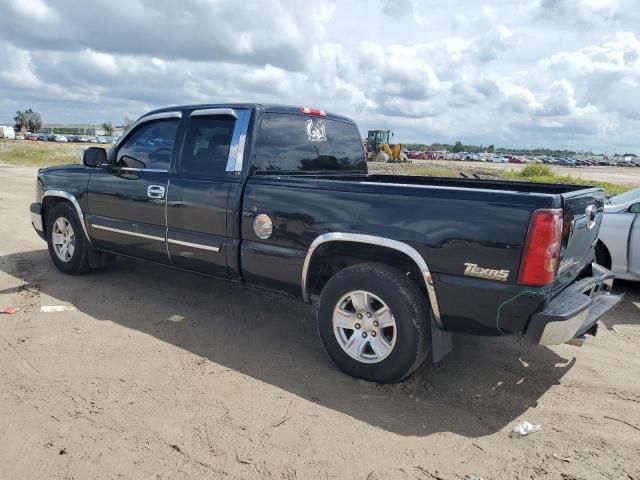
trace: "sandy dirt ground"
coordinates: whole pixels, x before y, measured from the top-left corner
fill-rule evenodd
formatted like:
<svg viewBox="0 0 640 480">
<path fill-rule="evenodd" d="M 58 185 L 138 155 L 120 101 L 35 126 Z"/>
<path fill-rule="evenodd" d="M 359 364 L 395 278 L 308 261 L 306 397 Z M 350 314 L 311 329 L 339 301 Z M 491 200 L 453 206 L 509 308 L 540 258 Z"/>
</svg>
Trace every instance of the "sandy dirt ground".
<svg viewBox="0 0 640 480">
<path fill-rule="evenodd" d="M 583 347 L 521 348 L 513 339 L 456 338 L 454 352 L 437 365 L 426 365 L 402 384 L 385 386 L 359 381 L 339 373 L 324 353 L 317 336 L 312 308 L 285 298 L 233 284 L 122 259 L 111 269 L 69 278 L 55 270 L 43 243 L 32 230 L 27 207 L 33 198 L 35 169 L 1 166 L 0 171 L 0 305 L 21 307 L 15 315 L 0 315 L 0 479 L 143 479 L 231 478 L 254 479 L 459 479 L 480 477 L 486 479 L 640 479 L 640 285 L 619 282 L 617 289 L 628 292 L 624 305 L 606 319 L 597 338 Z M 510 433 L 519 419 L 541 423 L 542 430 L 523 438 Z M 52 306 L 71 309 L 64 311 L 41 311 Z"/>
</svg>

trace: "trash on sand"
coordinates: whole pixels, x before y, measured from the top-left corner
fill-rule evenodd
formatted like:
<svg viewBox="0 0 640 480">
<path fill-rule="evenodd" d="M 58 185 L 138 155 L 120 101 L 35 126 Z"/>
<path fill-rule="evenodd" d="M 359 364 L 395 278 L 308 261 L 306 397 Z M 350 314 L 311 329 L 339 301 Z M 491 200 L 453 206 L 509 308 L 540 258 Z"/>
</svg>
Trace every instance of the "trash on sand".
<svg viewBox="0 0 640 480">
<path fill-rule="evenodd" d="M 563 457 L 558 455 L 554 453 L 553 455 L 552 453 L 553 458 L 564 462 L 569 463 L 571 462 L 571 458 L 567 457 Z"/>
<path fill-rule="evenodd" d="M 524 436 L 540 431 L 542 427 L 538 424 L 533 423 L 526 421 L 520 421 L 513 427 L 513 432 L 522 436 Z"/>
<path fill-rule="evenodd" d="M 75 307 L 71 305 L 54 305 L 50 306 L 41 306 L 41 307 L 40 311 L 43 312 L 47 313 L 52 312 L 59 312 L 76 310 L 76 307 Z"/>
<path fill-rule="evenodd" d="M 482 477 L 479 476 L 474 474 L 467 474 L 464 476 L 464 480 L 483 480 Z"/>
<path fill-rule="evenodd" d="M 0 314 L 14 314 L 19 311 L 19 308 L 14 307 L 10 306 L 8 306 L 1 309 L 0 310 Z"/>
<path fill-rule="evenodd" d="M 186 318 L 180 315 L 173 315 L 169 317 L 168 320 L 175 323 L 179 323 L 183 321 Z"/>
</svg>

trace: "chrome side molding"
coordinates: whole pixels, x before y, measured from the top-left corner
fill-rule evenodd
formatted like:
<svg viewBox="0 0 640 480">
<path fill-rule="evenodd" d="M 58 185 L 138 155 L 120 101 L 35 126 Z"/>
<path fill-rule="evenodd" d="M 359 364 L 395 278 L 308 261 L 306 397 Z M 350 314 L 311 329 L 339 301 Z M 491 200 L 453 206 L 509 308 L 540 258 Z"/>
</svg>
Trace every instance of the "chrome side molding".
<svg viewBox="0 0 640 480">
<path fill-rule="evenodd" d="M 210 251 L 215 252 L 219 252 L 220 248 L 219 247 L 211 246 L 200 244 L 189 242 L 168 238 L 168 243 L 198 249 Z"/>
<path fill-rule="evenodd" d="M 302 296 L 304 301 L 308 303 L 310 301 L 307 287 L 308 277 L 308 270 L 312 259 L 315 252 L 319 246 L 325 243 L 338 241 L 360 243 L 376 245 L 393 249 L 402 252 L 411 258 L 418 267 L 421 272 L 436 323 L 441 326 L 441 317 L 434 284 L 431 273 L 426 262 L 419 252 L 409 245 L 405 243 L 387 238 L 370 235 L 335 232 L 319 235 L 311 244 L 304 261 L 302 272 Z"/>
<path fill-rule="evenodd" d="M 43 193 L 43 199 L 48 196 L 55 197 L 60 197 L 65 199 L 69 201 L 74 207 L 77 215 L 82 226 L 83 231 L 87 239 L 92 246 L 93 244 L 87 230 L 83 213 L 81 208 L 75 196 L 68 192 L 59 190 L 48 190 Z"/>
<path fill-rule="evenodd" d="M 136 232 L 129 230 L 120 229 L 92 223 L 92 228 L 109 232 L 141 238 L 162 242 L 167 242 L 167 244 L 173 244 L 198 249 L 215 252 L 219 252 L 220 248 L 218 247 L 183 241 L 170 238 L 166 239 L 162 237 Z M 167 252 L 169 256 L 168 247 L 167 245 Z"/>
<path fill-rule="evenodd" d="M 120 234 L 132 236 L 146 239 L 164 242 L 165 238 L 131 231 L 129 230 L 124 230 L 97 224 L 91 224 L 92 228 Z"/>
</svg>

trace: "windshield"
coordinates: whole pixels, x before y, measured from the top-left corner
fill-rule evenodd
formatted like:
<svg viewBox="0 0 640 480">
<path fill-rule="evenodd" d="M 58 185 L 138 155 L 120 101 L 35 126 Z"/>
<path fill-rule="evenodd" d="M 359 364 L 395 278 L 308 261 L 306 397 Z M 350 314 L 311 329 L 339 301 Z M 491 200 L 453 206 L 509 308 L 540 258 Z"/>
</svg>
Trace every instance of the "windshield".
<svg viewBox="0 0 640 480">
<path fill-rule="evenodd" d="M 626 203 L 632 201 L 636 200 L 640 200 L 640 188 L 636 188 L 638 189 L 631 190 L 622 194 L 613 197 L 609 200 L 609 204 L 614 205 L 618 205 Z"/>
<path fill-rule="evenodd" d="M 375 131 L 370 131 L 369 134 L 368 139 L 369 143 L 389 143 L 389 131 L 383 131 L 379 130 L 377 131 L 373 130 Z"/>
</svg>

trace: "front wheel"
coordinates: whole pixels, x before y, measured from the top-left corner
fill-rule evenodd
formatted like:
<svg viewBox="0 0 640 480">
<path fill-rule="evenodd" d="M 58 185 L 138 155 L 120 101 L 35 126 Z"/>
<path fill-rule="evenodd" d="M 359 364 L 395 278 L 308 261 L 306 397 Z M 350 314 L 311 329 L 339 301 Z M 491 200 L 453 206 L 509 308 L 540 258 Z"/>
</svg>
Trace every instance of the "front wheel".
<svg viewBox="0 0 640 480">
<path fill-rule="evenodd" d="M 415 283 L 400 271 L 382 264 L 369 263 L 352 266 L 339 272 L 331 278 L 322 291 L 317 313 L 317 320 L 320 337 L 324 347 L 331 358 L 341 370 L 355 377 L 382 383 L 391 383 L 404 379 L 420 366 L 428 354 L 430 346 L 430 310 L 428 301 Z"/>
<path fill-rule="evenodd" d="M 48 249 L 53 262 L 60 271 L 67 274 L 75 275 L 85 273 L 90 270 L 89 255 L 89 246 L 76 213 L 68 203 L 64 202 L 56 205 L 47 216 L 47 239 Z"/>
</svg>

